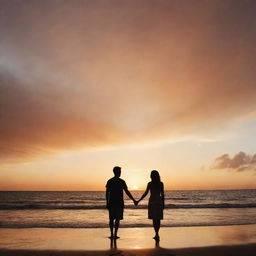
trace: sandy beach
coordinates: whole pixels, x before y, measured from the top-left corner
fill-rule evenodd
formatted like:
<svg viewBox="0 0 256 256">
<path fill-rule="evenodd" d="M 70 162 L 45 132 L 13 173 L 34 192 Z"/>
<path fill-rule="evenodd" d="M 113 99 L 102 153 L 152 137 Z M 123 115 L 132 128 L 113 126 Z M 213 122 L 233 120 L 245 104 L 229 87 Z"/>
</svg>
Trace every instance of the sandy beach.
<svg viewBox="0 0 256 256">
<path fill-rule="evenodd" d="M 223 246 L 201 247 L 194 248 L 174 249 L 155 248 L 155 249 L 136 249 L 131 250 L 127 249 L 121 250 L 115 249 L 103 251 L 72 251 L 50 250 L 0 250 L 0 255 L 3 256 L 91 256 L 95 255 L 102 256 L 176 256 L 216 256 L 214 255 L 223 256 L 254 256 L 256 251 L 256 243 L 252 244 L 243 245 Z"/>
<path fill-rule="evenodd" d="M 0 256 L 14 255 L 27 256 L 37 255 L 44 256 L 72 255 L 76 256 L 85 255 L 153 255 L 225 255 L 255 255 L 256 249 L 256 225 L 243 225 L 239 226 L 185 227 L 161 228 L 161 239 L 158 245 L 152 238 L 153 232 L 151 228 L 120 228 L 120 239 L 111 242 L 108 238 L 108 229 L 56 229 L 42 228 L 20 229 L 1 229 Z"/>
</svg>

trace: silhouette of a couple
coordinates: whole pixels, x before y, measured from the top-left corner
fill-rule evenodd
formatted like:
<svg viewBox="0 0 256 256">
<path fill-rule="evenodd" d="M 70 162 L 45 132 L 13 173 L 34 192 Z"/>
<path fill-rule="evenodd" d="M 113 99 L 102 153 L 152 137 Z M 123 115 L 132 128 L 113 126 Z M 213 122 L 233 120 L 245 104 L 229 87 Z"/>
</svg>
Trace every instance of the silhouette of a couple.
<svg viewBox="0 0 256 256">
<path fill-rule="evenodd" d="M 107 208 L 109 212 L 109 224 L 111 236 L 108 238 L 113 239 L 118 239 L 117 234 L 120 222 L 123 218 L 124 203 L 123 194 L 123 190 L 133 202 L 137 206 L 139 202 L 147 196 L 148 192 L 150 192 L 150 196 L 148 206 L 148 218 L 152 219 L 155 232 L 154 239 L 159 241 L 159 232 L 161 219 L 163 219 L 164 199 L 164 186 L 160 179 L 159 171 L 153 170 L 151 173 L 151 182 L 148 183 L 146 190 L 138 201 L 135 200 L 131 193 L 130 193 L 124 180 L 120 178 L 121 174 L 121 167 L 117 166 L 113 168 L 114 177 L 108 180 L 106 186 L 106 198 Z"/>
</svg>

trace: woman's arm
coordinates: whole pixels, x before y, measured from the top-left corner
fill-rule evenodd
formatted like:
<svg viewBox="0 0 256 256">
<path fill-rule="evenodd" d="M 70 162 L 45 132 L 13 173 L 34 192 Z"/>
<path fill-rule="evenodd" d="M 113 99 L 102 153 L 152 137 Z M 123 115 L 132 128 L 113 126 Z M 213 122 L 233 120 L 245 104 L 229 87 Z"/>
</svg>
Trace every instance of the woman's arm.
<svg viewBox="0 0 256 256">
<path fill-rule="evenodd" d="M 162 182 L 161 191 L 161 196 L 162 200 L 163 210 L 165 207 L 165 200 L 164 189 L 164 185 Z"/>
<path fill-rule="evenodd" d="M 149 191 L 149 182 L 146 189 L 146 190 L 139 200 L 138 201 L 138 202 L 144 199 L 147 195 Z"/>
</svg>

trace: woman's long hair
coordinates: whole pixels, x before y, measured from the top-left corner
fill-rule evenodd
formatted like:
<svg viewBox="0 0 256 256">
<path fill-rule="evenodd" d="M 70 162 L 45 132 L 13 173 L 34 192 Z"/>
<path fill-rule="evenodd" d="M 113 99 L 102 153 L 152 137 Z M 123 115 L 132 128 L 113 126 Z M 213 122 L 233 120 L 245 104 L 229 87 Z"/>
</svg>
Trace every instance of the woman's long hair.
<svg viewBox="0 0 256 256">
<path fill-rule="evenodd" d="M 161 184 L 161 181 L 160 176 L 158 171 L 154 170 L 152 171 L 151 172 L 151 176 L 150 176 L 151 178 L 153 187 L 158 188 L 160 188 Z"/>
</svg>

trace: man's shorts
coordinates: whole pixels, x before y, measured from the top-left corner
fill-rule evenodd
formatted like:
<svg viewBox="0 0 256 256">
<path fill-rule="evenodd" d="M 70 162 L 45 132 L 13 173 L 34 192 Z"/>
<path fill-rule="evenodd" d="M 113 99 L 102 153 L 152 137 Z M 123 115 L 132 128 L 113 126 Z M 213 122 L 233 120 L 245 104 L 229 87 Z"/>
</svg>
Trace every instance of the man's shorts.
<svg viewBox="0 0 256 256">
<path fill-rule="evenodd" d="M 124 207 L 118 207 L 110 206 L 108 210 L 109 210 L 109 219 L 117 219 L 121 220 L 123 219 L 123 215 Z"/>
</svg>

